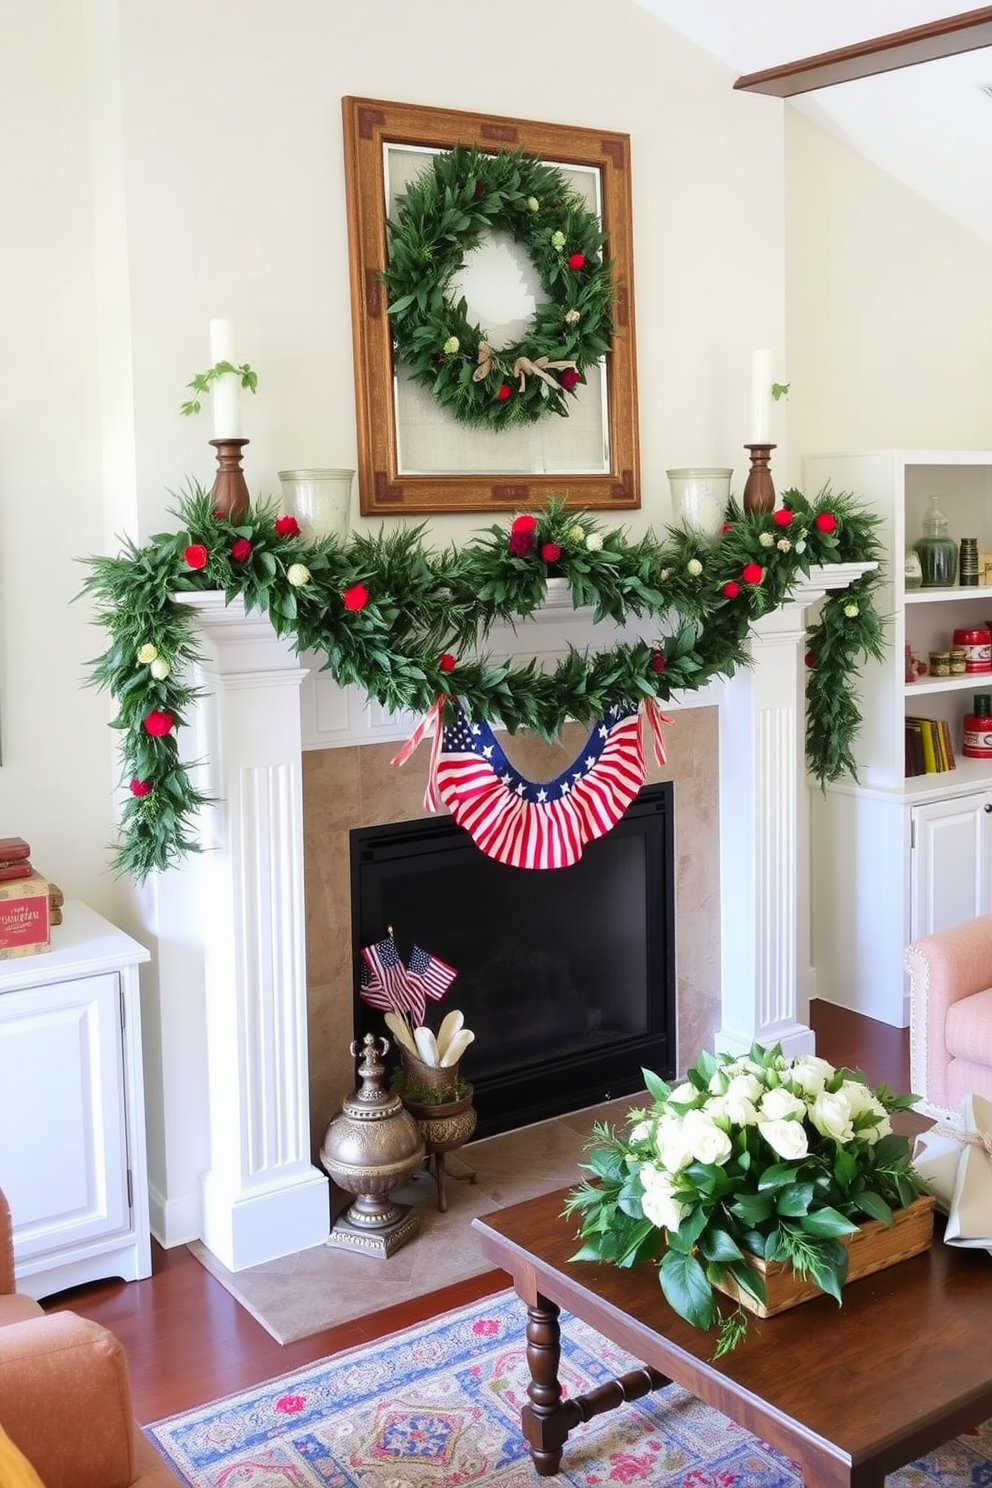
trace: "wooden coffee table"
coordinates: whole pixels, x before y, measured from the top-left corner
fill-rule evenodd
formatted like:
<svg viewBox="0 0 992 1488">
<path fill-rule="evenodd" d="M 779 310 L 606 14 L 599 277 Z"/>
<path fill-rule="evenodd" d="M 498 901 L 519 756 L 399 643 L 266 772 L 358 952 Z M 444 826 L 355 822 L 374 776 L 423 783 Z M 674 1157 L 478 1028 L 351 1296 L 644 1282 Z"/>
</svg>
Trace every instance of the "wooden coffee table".
<svg viewBox="0 0 992 1488">
<path fill-rule="evenodd" d="M 958 1250 L 942 1243 L 943 1220 L 938 1216 L 931 1250 L 846 1287 L 843 1308 L 825 1296 L 766 1320 L 752 1319 L 745 1343 L 717 1363 L 711 1359 L 715 1336 L 692 1328 L 666 1305 L 652 1265 L 625 1271 L 602 1263 L 569 1261 L 578 1246 L 575 1221 L 561 1218 L 567 1188 L 473 1220 L 486 1258 L 508 1274 L 527 1308 L 526 1345 L 531 1378 L 521 1424 L 538 1475 L 558 1473 L 568 1432 L 580 1422 L 673 1382 L 801 1463 L 805 1488 L 880 1488 L 884 1476 L 992 1416 L 992 1259 L 986 1250 Z M 644 1366 L 581 1397 L 563 1399 L 558 1377 L 560 1350 L 559 1310 L 565 1308 L 638 1359 Z"/>
</svg>

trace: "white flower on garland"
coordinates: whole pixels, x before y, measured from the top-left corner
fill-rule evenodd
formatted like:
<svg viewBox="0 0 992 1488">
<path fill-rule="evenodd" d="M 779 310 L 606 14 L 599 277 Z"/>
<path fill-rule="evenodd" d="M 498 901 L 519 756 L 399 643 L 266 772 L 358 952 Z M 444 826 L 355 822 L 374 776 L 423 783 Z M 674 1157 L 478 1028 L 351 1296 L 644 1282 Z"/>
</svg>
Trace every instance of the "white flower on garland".
<svg viewBox="0 0 992 1488">
<path fill-rule="evenodd" d="M 703 571 L 703 566 L 700 560 L 696 558 L 691 558 L 686 565 L 687 573 L 692 577 L 697 577 L 701 575 Z"/>
<path fill-rule="evenodd" d="M 144 665 L 148 665 L 155 661 L 158 655 L 157 647 L 150 643 L 145 643 L 137 650 L 137 660 Z"/>
<path fill-rule="evenodd" d="M 762 547 L 771 548 L 775 542 L 774 534 L 766 531 L 759 533 L 758 540 Z"/>
<path fill-rule="evenodd" d="M 526 203 L 529 211 L 536 213 L 540 208 L 540 204 L 537 198 L 533 196 L 529 196 Z"/>
<path fill-rule="evenodd" d="M 569 541 L 576 543 L 581 543 L 586 538 L 585 529 L 580 525 L 576 524 L 569 528 L 566 535 Z"/>
<path fill-rule="evenodd" d="M 157 680 L 165 680 L 170 674 L 171 668 L 168 662 L 164 659 L 157 656 L 152 661 L 150 667 L 151 675 Z"/>
<path fill-rule="evenodd" d="M 309 569 L 306 565 L 297 563 L 291 565 L 287 570 L 286 576 L 289 583 L 294 587 L 301 587 L 307 584 L 311 578 L 311 574 Z"/>
<path fill-rule="evenodd" d="M 559 230 L 555 230 L 552 234 L 551 241 L 554 248 L 560 251 L 564 248 L 566 240 L 564 233 Z"/>
<path fill-rule="evenodd" d="M 792 545 L 790 539 L 782 537 L 778 540 L 776 544 L 777 549 L 782 552 L 787 552 L 791 550 Z"/>
<path fill-rule="evenodd" d="M 844 615 L 848 618 L 855 618 L 859 613 L 859 608 L 857 604 L 853 602 L 844 605 Z"/>
<path fill-rule="evenodd" d="M 581 312 L 574 307 L 565 312 L 564 319 L 567 324 L 574 325 L 581 319 Z"/>
<path fill-rule="evenodd" d="M 591 552 L 598 552 L 602 550 L 603 546 L 603 536 L 598 532 L 590 532 L 585 539 L 585 545 L 587 550 Z"/>
<path fill-rule="evenodd" d="M 450 355 L 457 353 L 460 348 L 460 342 L 457 336 L 452 335 L 448 337 L 443 346 L 443 350 L 445 354 Z"/>
</svg>

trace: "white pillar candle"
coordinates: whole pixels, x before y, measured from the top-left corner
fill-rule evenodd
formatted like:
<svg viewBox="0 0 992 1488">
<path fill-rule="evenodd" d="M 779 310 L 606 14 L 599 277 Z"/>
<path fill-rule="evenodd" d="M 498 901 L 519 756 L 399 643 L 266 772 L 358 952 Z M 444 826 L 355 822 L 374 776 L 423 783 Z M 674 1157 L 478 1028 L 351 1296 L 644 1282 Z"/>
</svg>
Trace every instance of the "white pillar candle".
<svg viewBox="0 0 992 1488">
<path fill-rule="evenodd" d="M 232 439 L 241 437 L 240 392 L 240 377 L 234 372 L 219 377 L 212 385 L 211 393 L 215 439 Z M 210 324 L 210 351 L 212 368 L 220 362 L 230 362 L 233 366 L 238 366 L 235 323 L 226 319 L 211 319 Z"/>
<path fill-rule="evenodd" d="M 752 386 L 750 436 L 748 442 L 752 444 L 766 444 L 770 442 L 771 432 L 772 350 L 762 349 L 752 352 Z"/>
</svg>

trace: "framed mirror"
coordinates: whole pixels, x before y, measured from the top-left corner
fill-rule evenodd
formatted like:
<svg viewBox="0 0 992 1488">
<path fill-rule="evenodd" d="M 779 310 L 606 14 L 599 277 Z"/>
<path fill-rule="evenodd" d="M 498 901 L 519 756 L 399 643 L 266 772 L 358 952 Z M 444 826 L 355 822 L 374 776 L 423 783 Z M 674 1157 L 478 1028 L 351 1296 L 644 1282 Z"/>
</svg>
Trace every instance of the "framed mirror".
<svg viewBox="0 0 992 1488">
<path fill-rule="evenodd" d="M 346 96 L 343 111 L 356 398 L 360 508 L 364 516 L 516 510 L 542 504 L 552 495 L 577 508 L 622 510 L 640 507 L 629 136 L 620 134 Z M 505 428 L 477 427 L 460 419 L 394 355 L 394 334 L 383 275 L 388 266 L 389 224 L 396 221 L 397 200 L 445 153 L 460 145 L 495 154 L 517 150 L 559 173 L 600 225 L 612 289 L 610 346 L 565 398 L 567 417 L 545 412 L 534 421 Z M 541 303 L 541 282 L 524 246 L 511 235 L 493 232 L 465 256 L 446 289 L 453 301 L 464 298 L 468 313 L 496 349 L 520 336 Z"/>
</svg>

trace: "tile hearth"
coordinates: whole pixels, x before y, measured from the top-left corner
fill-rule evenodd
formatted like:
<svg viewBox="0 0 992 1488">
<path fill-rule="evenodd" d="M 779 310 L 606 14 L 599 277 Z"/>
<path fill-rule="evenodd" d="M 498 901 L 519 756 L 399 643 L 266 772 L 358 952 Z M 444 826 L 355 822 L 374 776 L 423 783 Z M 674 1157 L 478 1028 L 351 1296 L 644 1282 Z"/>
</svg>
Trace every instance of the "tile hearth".
<svg viewBox="0 0 992 1488">
<path fill-rule="evenodd" d="M 647 1101 L 646 1092 L 478 1141 L 447 1155 L 447 1213 L 439 1212 L 433 1175 L 421 1170 L 391 1196 L 412 1207 L 420 1223 L 418 1235 L 387 1259 L 351 1253 L 324 1244 L 236 1273 L 228 1272 L 198 1241 L 189 1246 L 195 1256 L 277 1341 L 284 1344 L 388 1306 L 420 1297 L 487 1271 L 471 1227 L 472 1218 L 578 1181 L 585 1147 L 595 1121 L 604 1120 L 620 1127 L 627 1111 Z M 334 1190 L 334 1218 L 352 1197 Z M 475 1183 L 463 1176 L 475 1171 Z"/>
</svg>

